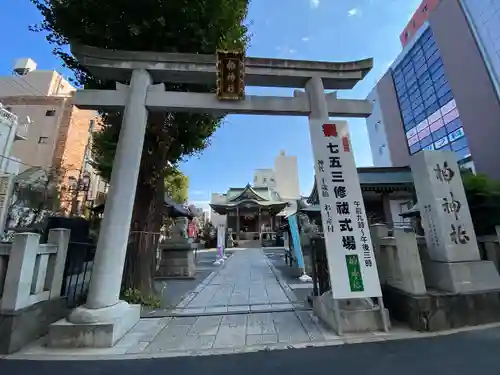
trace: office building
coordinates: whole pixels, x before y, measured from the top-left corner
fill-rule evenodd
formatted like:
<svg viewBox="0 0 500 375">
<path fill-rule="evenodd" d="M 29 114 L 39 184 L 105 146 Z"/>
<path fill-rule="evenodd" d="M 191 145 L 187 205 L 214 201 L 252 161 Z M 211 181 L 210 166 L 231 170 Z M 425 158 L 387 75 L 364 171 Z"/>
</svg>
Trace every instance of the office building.
<svg viewBox="0 0 500 375">
<path fill-rule="evenodd" d="M 490 63 L 480 40 L 466 8 L 466 3 L 471 4 L 475 1 L 448 0 L 434 1 L 427 0 L 423 2 L 401 35 L 402 51 L 368 96 L 374 105 L 373 114 L 366 120 L 375 166 L 402 166 L 409 165 L 409 156 L 422 150 L 453 150 L 462 165 L 500 180 L 500 149 L 497 144 L 500 134 L 500 105 L 496 89 L 494 63 Z M 490 18 L 490 22 L 500 25 L 500 18 Z M 477 14 L 484 14 L 476 11 L 476 23 L 480 25 Z"/>
</svg>

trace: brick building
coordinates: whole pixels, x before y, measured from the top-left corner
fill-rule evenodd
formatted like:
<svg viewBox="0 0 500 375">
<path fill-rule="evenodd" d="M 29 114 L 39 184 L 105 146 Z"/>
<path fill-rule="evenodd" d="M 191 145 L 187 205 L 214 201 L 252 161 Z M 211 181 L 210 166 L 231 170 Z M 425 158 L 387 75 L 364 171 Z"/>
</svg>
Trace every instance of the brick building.
<svg viewBox="0 0 500 375">
<path fill-rule="evenodd" d="M 11 150 L 10 158 L 19 160 L 19 172 L 25 172 L 31 168 L 57 172 L 64 193 L 61 199 L 63 208 L 69 210 L 71 205 L 75 200 L 88 202 L 97 199 L 98 192 L 103 192 L 105 187 L 103 182 L 95 173 L 89 163 L 91 136 L 90 128 L 99 125 L 99 115 L 94 111 L 77 109 L 74 105 L 74 96 L 75 88 L 56 71 L 36 70 L 36 64 L 30 59 L 21 59 L 16 61 L 14 68 L 15 75 L 0 77 L 0 102 L 22 121 L 28 123 L 23 141 L 15 142 Z M 75 189 L 87 192 L 82 192 L 76 196 Z M 89 186 L 87 190 L 82 188 L 84 184 Z"/>
</svg>

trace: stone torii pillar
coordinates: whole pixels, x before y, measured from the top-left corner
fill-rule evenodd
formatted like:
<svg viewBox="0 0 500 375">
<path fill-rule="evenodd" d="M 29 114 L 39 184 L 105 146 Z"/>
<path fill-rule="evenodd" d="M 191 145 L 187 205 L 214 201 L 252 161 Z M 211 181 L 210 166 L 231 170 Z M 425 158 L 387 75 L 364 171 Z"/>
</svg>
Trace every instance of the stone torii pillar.
<svg viewBox="0 0 500 375">
<path fill-rule="evenodd" d="M 148 89 L 152 83 L 150 75 L 146 70 L 133 70 L 130 86 L 124 89 L 128 90 L 128 97 L 124 113 L 103 217 L 93 268 L 89 291 L 86 304 L 75 309 L 65 321 L 58 322 L 51 326 L 49 332 L 49 345 L 55 347 L 110 347 L 140 320 L 140 305 L 131 305 L 119 299 L 133 207 L 148 116 L 148 111 L 145 105 Z"/>
</svg>

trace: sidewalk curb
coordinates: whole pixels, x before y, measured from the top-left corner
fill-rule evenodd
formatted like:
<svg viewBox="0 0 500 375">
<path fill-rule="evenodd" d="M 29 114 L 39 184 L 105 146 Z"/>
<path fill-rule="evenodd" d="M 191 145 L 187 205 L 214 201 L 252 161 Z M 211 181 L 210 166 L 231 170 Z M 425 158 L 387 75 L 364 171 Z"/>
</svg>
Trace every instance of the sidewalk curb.
<svg viewBox="0 0 500 375">
<path fill-rule="evenodd" d="M 313 342 L 315 341 L 292 343 L 283 343 L 268 345 L 259 345 L 244 347 L 232 348 L 209 349 L 197 351 L 173 351 L 154 353 L 124 354 L 104 355 L 90 355 L 70 353 L 63 355 L 11 354 L 0 358 L 6 360 L 55 361 L 62 361 L 73 360 L 80 361 L 113 360 L 154 359 L 193 356 L 228 355 L 229 354 L 241 354 L 262 351 L 271 351 L 291 349 L 302 349 L 310 347 L 321 347 L 347 345 L 406 340 L 429 338 L 443 336 L 447 336 L 464 332 L 477 331 L 500 327 L 500 322 L 487 325 L 468 327 L 446 331 L 425 333 L 415 332 L 391 336 L 391 333 L 377 332 L 370 337 L 350 336 L 352 337 L 345 336 L 330 340 Z"/>
</svg>

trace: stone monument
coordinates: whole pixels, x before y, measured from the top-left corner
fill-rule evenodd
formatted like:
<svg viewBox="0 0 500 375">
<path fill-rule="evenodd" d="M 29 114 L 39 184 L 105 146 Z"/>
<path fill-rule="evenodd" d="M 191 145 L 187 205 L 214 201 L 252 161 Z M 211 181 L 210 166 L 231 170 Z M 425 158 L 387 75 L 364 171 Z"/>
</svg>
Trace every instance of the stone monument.
<svg viewBox="0 0 500 375">
<path fill-rule="evenodd" d="M 188 219 L 183 217 L 175 219 L 175 224 L 172 230 L 171 238 L 166 240 L 159 245 L 160 255 L 159 265 L 156 277 L 160 279 L 171 278 L 196 278 L 195 251 L 194 244 L 189 241 L 187 233 Z"/>
<path fill-rule="evenodd" d="M 500 277 L 493 262 L 481 260 L 473 224 L 460 173 L 454 152 L 450 151 L 422 151 L 412 156 L 411 167 L 427 245 L 428 258 L 423 260 L 424 273 L 427 285 L 438 290 L 456 293 L 464 293 L 477 292 L 500 289 Z"/>
</svg>

